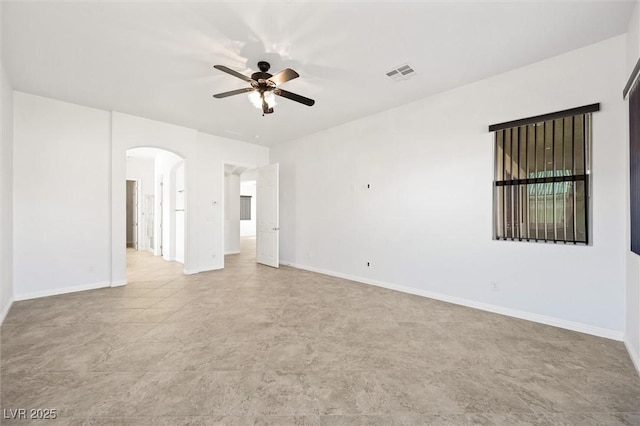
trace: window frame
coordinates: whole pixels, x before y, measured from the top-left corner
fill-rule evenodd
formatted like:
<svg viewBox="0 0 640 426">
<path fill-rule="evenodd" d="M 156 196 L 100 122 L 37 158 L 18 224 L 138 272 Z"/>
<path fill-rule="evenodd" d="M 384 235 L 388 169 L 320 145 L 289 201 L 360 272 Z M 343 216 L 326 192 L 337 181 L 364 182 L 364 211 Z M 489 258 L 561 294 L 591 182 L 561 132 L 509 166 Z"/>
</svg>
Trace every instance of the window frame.
<svg viewBox="0 0 640 426">
<path fill-rule="evenodd" d="M 492 239 L 500 241 L 516 241 L 554 243 L 574 245 L 591 245 L 592 208 L 591 191 L 592 185 L 591 180 L 592 156 L 591 152 L 592 138 L 592 113 L 600 110 L 600 104 L 598 103 L 547 114 L 491 125 L 488 130 L 493 133 L 492 229 Z M 577 172 L 575 166 L 571 166 L 574 172 L 570 175 L 558 174 L 555 143 L 556 139 L 556 120 L 562 119 L 562 137 L 563 168 L 565 159 L 565 119 L 570 119 L 572 136 L 574 143 L 575 121 L 576 116 L 582 117 L 583 165 L 582 173 Z M 571 210 L 574 221 L 571 238 L 567 232 L 568 228 L 565 224 L 564 236 L 558 236 L 556 212 L 556 187 L 558 183 L 573 183 L 574 195 Z M 537 128 L 541 126 L 544 132 L 542 139 L 543 144 L 547 143 L 547 123 L 551 123 L 551 144 L 553 164 L 550 175 L 546 176 L 548 171 L 545 164 L 540 177 L 537 164 L 534 177 L 528 177 L 531 172 L 529 154 L 532 148 L 529 138 L 533 128 L 533 150 L 537 160 L 539 142 Z M 529 200 L 531 190 L 540 191 L 539 185 L 543 185 L 545 201 L 544 205 L 545 219 L 544 235 L 539 236 L 540 222 L 536 218 L 535 237 L 532 232 L 530 217 L 531 207 L 528 201 L 525 214 L 523 200 Z M 576 215 L 578 208 L 575 189 L 579 182 L 584 182 L 584 241 L 577 239 L 577 223 Z M 512 137 L 517 134 L 518 154 L 517 164 L 519 168 L 517 179 L 505 179 L 515 162 L 506 163 L 505 150 L 507 143 L 507 132 L 510 147 Z M 546 202 L 547 190 L 550 183 L 554 195 L 553 204 L 553 221 L 547 221 L 546 214 L 548 208 Z M 526 217 L 527 227 L 518 226 L 516 233 L 514 227 L 507 231 L 507 224 L 514 224 L 516 216 L 522 224 L 522 219 Z M 508 196 L 518 198 L 517 202 L 511 200 L 508 210 L 505 200 L 501 201 L 500 192 L 504 198 Z M 502 147 L 503 159 L 500 165 L 498 157 L 500 145 Z M 506 186 L 514 188 L 510 193 L 498 189 Z M 548 235 L 548 224 L 553 224 L 553 235 Z M 575 145 L 572 144 L 572 165 L 575 158 Z M 523 153 L 519 152 L 522 141 L 526 144 Z M 540 207 L 537 200 L 534 206 L 537 215 Z M 505 204 L 504 211 L 500 212 L 499 202 Z M 521 179 L 522 170 L 527 170 L 523 179 Z M 563 210 L 565 221 L 567 216 L 567 210 Z M 506 210 L 510 211 L 511 221 L 505 216 L 510 213 Z M 523 169 L 521 165 L 522 159 L 526 163 Z M 499 143 L 499 133 L 502 139 Z M 522 210 L 516 213 L 514 209 Z M 519 139 L 524 135 L 524 140 Z M 500 171 L 503 178 L 499 177 Z"/>
</svg>

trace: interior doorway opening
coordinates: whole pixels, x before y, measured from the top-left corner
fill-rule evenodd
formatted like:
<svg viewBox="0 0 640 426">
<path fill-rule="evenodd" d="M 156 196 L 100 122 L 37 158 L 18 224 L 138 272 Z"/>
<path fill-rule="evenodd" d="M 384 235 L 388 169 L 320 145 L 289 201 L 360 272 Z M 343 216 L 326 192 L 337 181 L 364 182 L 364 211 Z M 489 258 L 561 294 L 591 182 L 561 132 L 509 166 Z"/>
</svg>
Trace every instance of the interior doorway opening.
<svg viewBox="0 0 640 426">
<path fill-rule="evenodd" d="M 126 247 L 131 249 L 138 250 L 138 220 L 139 222 L 138 213 L 139 206 L 138 189 L 139 182 L 136 180 L 127 180 L 126 183 Z"/>
<path fill-rule="evenodd" d="M 239 255 L 242 259 L 255 262 L 256 254 L 256 208 L 258 200 L 256 194 L 256 166 L 224 164 L 224 242 L 225 264 L 235 256 Z"/>
<path fill-rule="evenodd" d="M 185 181 L 185 163 L 183 158 L 169 151 L 157 148 L 143 147 L 126 150 L 127 220 L 127 253 L 145 251 L 155 256 L 161 256 L 163 260 L 184 263 L 186 239 L 185 201 L 187 196 Z"/>
</svg>

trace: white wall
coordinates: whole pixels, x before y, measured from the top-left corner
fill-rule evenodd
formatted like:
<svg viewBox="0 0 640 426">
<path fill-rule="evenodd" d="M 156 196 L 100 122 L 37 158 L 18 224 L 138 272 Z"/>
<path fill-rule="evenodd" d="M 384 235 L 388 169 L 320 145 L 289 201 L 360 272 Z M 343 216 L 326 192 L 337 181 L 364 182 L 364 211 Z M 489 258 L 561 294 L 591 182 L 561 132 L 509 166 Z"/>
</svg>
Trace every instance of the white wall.
<svg viewBox="0 0 640 426">
<path fill-rule="evenodd" d="M 225 189 L 224 212 L 224 226 L 225 254 L 234 254 L 240 252 L 240 176 L 232 173 L 225 176 Z"/>
<path fill-rule="evenodd" d="M 256 195 L 256 183 L 255 179 L 250 181 L 242 181 L 241 184 L 240 195 L 247 196 L 251 196 L 251 220 L 244 220 L 240 221 L 240 236 L 256 236 L 256 204 L 257 200 Z M 244 175 L 242 177 L 244 180 Z"/>
<path fill-rule="evenodd" d="M 173 238 L 175 242 L 175 260 L 184 264 L 185 258 L 185 207 L 186 192 L 185 177 L 185 166 L 183 160 L 171 170 L 172 187 L 172 194 L 174 198 L 172 214 L 173 216 Z"/>
<path fill-rule="evenodd" d="M 1 49 L 2 43 L 0 34 L 0 161 L 0 325 L 12 304 L 13 296 L 13 174 L 13 91 L 2 63 L 2 54 Z M 2 6 L 0 2 L 0 22 L 1 20 Z"/>
<path fill-rule="evenodd" d="M 625 342 L 628 350 L 639 372 L 640 372 L 640 257 L 629 250 L 630 242 L 629 190 L 627 191 L 627 206 L 625 210 L 627 214 L 626 268 L 627 276 L 626 309 L 626 319 Z M 630 19 L 627 35 L 627 51 L 626 66 L 625 84 L 640 56 L 640 2 L 636 2 L 636 5 Z M 625 163 L 628 171 L 629 163 L 628 154 Z"/>
<path fill-rule="evenodd" d="M 220 268 L 224 266 L 224 256 L 220 255 L 224 250 L 224 242 L 223 238 L 224 226 L 223 218 L 224 210 L 224 164 L 232 164 L 242 166 L 263 166 L 269 164 L 269 148 L 212 136 L 204 133 L 198 133 L 199 192 L 202 196 L 200 207 L 198 211 L 198 223 L 202 231 L 200 235 L 201 257 L 201 264 L 210 269 Z"/>
<path fill-rule="evenodd" d="M 125 212 L 126 150 L 137 147 L 155 147 L 175 153 L 184 159 L 185 211 L 186 220 L 184 256 L 185 272 L 191 273 L 223 267 L 222 216 L 215 212 L 222 205 L 222 166 L 228 158 L 236 164 L 268 164 L 269 148 L 198 133 L 194 130 L 119 113 L 99 110 L 22 93 L 14 92 L 15 131 L 13 179 L 14 203 L 14 281 L 15 297 L 21 299 L 108 285 L 120 285 L 126 282 Z"/>
<path fill-rule="evenodd" d="M 178 166 L 182 164 L 181 173 L 181 187 L 185 189 L 184 174 L 184 162 L 182 158 L 170 152 L 163 150 L 157 150 L 154 167 L 156 186 L 156 192 L 157 196 L 155 202 L 156 206 L 155 210 L 156 218 L 154 231 L 158 243 L 154 252 L 157 255 L 162 255 L 164 260 L 171 261 L 176 260 L 176 197 L 177 189 L 175 171 Z M 182 230 L 181 234 L 182 240 L 182 262 L 184 265 L 184 233 L 186 225 L 184 222 L 184 214 L 183 212 L 182 223 Z M 185 193 L 181 202 L 184 209 L 184 199 L 186 195 Z"/>
<path fill-rule="evenodd" d="M 148 233 L 148 221 L 150 220 L 145 211 L 145 205 L 147 197 L 154 197 L 155 202 L 154 167 L 154 158 L 135 157 L 131 158 L 127 157 L 126 162 L 126 179 L 138 181 L 139 206 L 138 207 L 138 250 L 150 250 L 150 239 Z"/>
<path fill-rule="evenodd" d="M 110 282 L 110 169 L 110 113 L 108 112 L 21 93 L 14 91 L 14 172 L 13 176 L 14 208 L 14 289 L 16 299 L 26 298 L 106 285 Z"/>
<path fill-rule="evenodd" d="M 270 156 L 281 165 L 280 225 L 282 262 L 395 288 L 619 339 L 624 331 L 625 289 L 624 262 L 626 241 L 624 215 L 628 178 L 624 166 L 626 145 L 625 106 L 619 94 L 625 73 L 625 37 L 621 36 L 606 41 L 391 110 L 274 147 Z M 594 114 L 593 179 L 593 245 L 588 247 L 553 244 L 492 241 L 493 137 L 486 128 L 492 124 L 601 102 L 601 111 Z M 497 283 L 500 291 L 492 291 L 491 283 Z"/>
<path fill-rule="evenodd" d="M 185 163 L 185 233 L 184 266 L 185 272 L 190 273 L 198 272 L 198 230 L 196 226 L 197 192 L 189 189 L 197 187 L 197 131 L 182 127 L 120 113 L 112 112 L 112 172 L 111 176 L 112 188 L 112 234 L 112 281 L 113 285 L 125 283 L 126 253 L 124 240 L 125 236 L 125 210 L 126 150 L 138 147 L 148 147 L 159 148 L 174 153 L 184 159 Z M 175 260 L 175 246 L 171 245 L 172 251 L 164 256 L 171 260 Z M 175 212 L 170 212 L 170 216 L 163 219 L 175 221 Z M 166 240 L 174 237 L 164 233 L 163 238 L 163 247 Z"/>
<path fill-rule="evenodd" d="M 631 73 L 638 60 L 638 55 L 640 52 L 640 0 L 636 0 L 636 4 L 630 17 L 626 36 L 627 50 L 626 64 L 627 78 Z M 626 83 L 626 79 L 624 83 Z"/>
<path fill-rule="evenodd" d="M 114 213 L 113 236 L 113 266 L 114 282 L 124 281 L 125 249 L 120 249 L 124 233 L 124 158 L 126 149 L 141 146 L 161 148 L 177 154 L 185 160 L 185 257 L 184 261 L 186 274 L 222 268 L 224 264 L 223 217 L 221 209 L 223 202 L 223 163 L 264 165 L 268 163 L 269 155 L 269 148 L 201 133 L 194 130 L 155 121 L 113 112 L 113 170 L 112 183 L 114 191 L 112 196 Z"/>
</svg>

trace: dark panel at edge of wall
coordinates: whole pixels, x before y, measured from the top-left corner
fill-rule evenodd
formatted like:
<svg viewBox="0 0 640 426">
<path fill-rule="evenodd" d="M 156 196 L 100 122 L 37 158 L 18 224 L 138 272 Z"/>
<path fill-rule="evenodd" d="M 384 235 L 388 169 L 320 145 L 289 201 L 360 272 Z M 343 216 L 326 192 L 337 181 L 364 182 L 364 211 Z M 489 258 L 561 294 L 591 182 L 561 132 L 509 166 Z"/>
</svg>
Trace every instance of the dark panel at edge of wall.
<svg viewBox="0 0 640 426">
<path fill-rule="evenodd" d="M 640 255 L 640 84 L 636 84 L 636 86 L 632 91 L 629 100 L 630 145 L 630 200 L 631 232 L 631 251 Z"/>
</svg>

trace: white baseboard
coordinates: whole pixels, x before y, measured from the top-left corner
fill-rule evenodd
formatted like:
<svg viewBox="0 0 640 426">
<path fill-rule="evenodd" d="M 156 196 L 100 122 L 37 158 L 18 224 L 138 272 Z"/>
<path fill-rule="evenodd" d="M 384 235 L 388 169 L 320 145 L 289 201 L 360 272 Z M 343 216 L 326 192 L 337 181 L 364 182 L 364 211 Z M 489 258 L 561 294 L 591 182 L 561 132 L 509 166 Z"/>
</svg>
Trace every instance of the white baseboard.
<svg viewBox="0 0 640 426">
<path fill-rule="evenodd" d="M 217 265 L 219 266 L 211 267 L 207 267 L 195 269 L 184 269 L 183 271 L 185 275 L 191 275 L 203 272 L 211 271 L 216 270 L 220 270 L 224 268 L 223 266 Z"/>
<path fill-rule="evenodd" d="M 127 284 L 127 280 L 125 278 L 124 280 L 112 281 L 110 285 L 110 287 L 116 287 L 123 286 Z"/>
<path fill-rule="evenodd" d="M 8 313 L 14 301 L 14 299 L 15 298 L 11 297 L 5 307 L 0 312 L 0 324 L 1 326 Z"/>
<path fill-rule="evenodd" d="M 239 254 L 242 252 L 239 250 L 235 251 L 228 251 L 224 253 L 224 255 L 228 255 Z"/>
<path fill-rule="evenodd" d="M 605 338 L 619 341 L 623 341 L 624 336 L 623 332 L 597 327 L 590 325 L 523 311 L 449 295 L 384 282 L 363 277 L 355 276 L 331 271 L 299 264 L 281 261 L 281 264 L 287 266 L 367 284 L 402 292 L 425 297 L 503 315 L 535 322 Z"/>
<path fill-rule="evenodd" d="M 625 346 L 634 365 L 638 373 L 639 375 L 640 373 L 640 357 L 639 355 L 631 345 L 626 337 L 624 341 Z"/>
<path fill-rule="evenodd" d="M 111 287 L 111 282 L 107 281 L 101 282 L 81 285 L 54 289 L 34 292 L 19 294 L 14 296 L 15 301 L 27 300 L 32 299 L 57 295 L 70 293 L 95 289 L 107 287 Z"/>
</svg>

